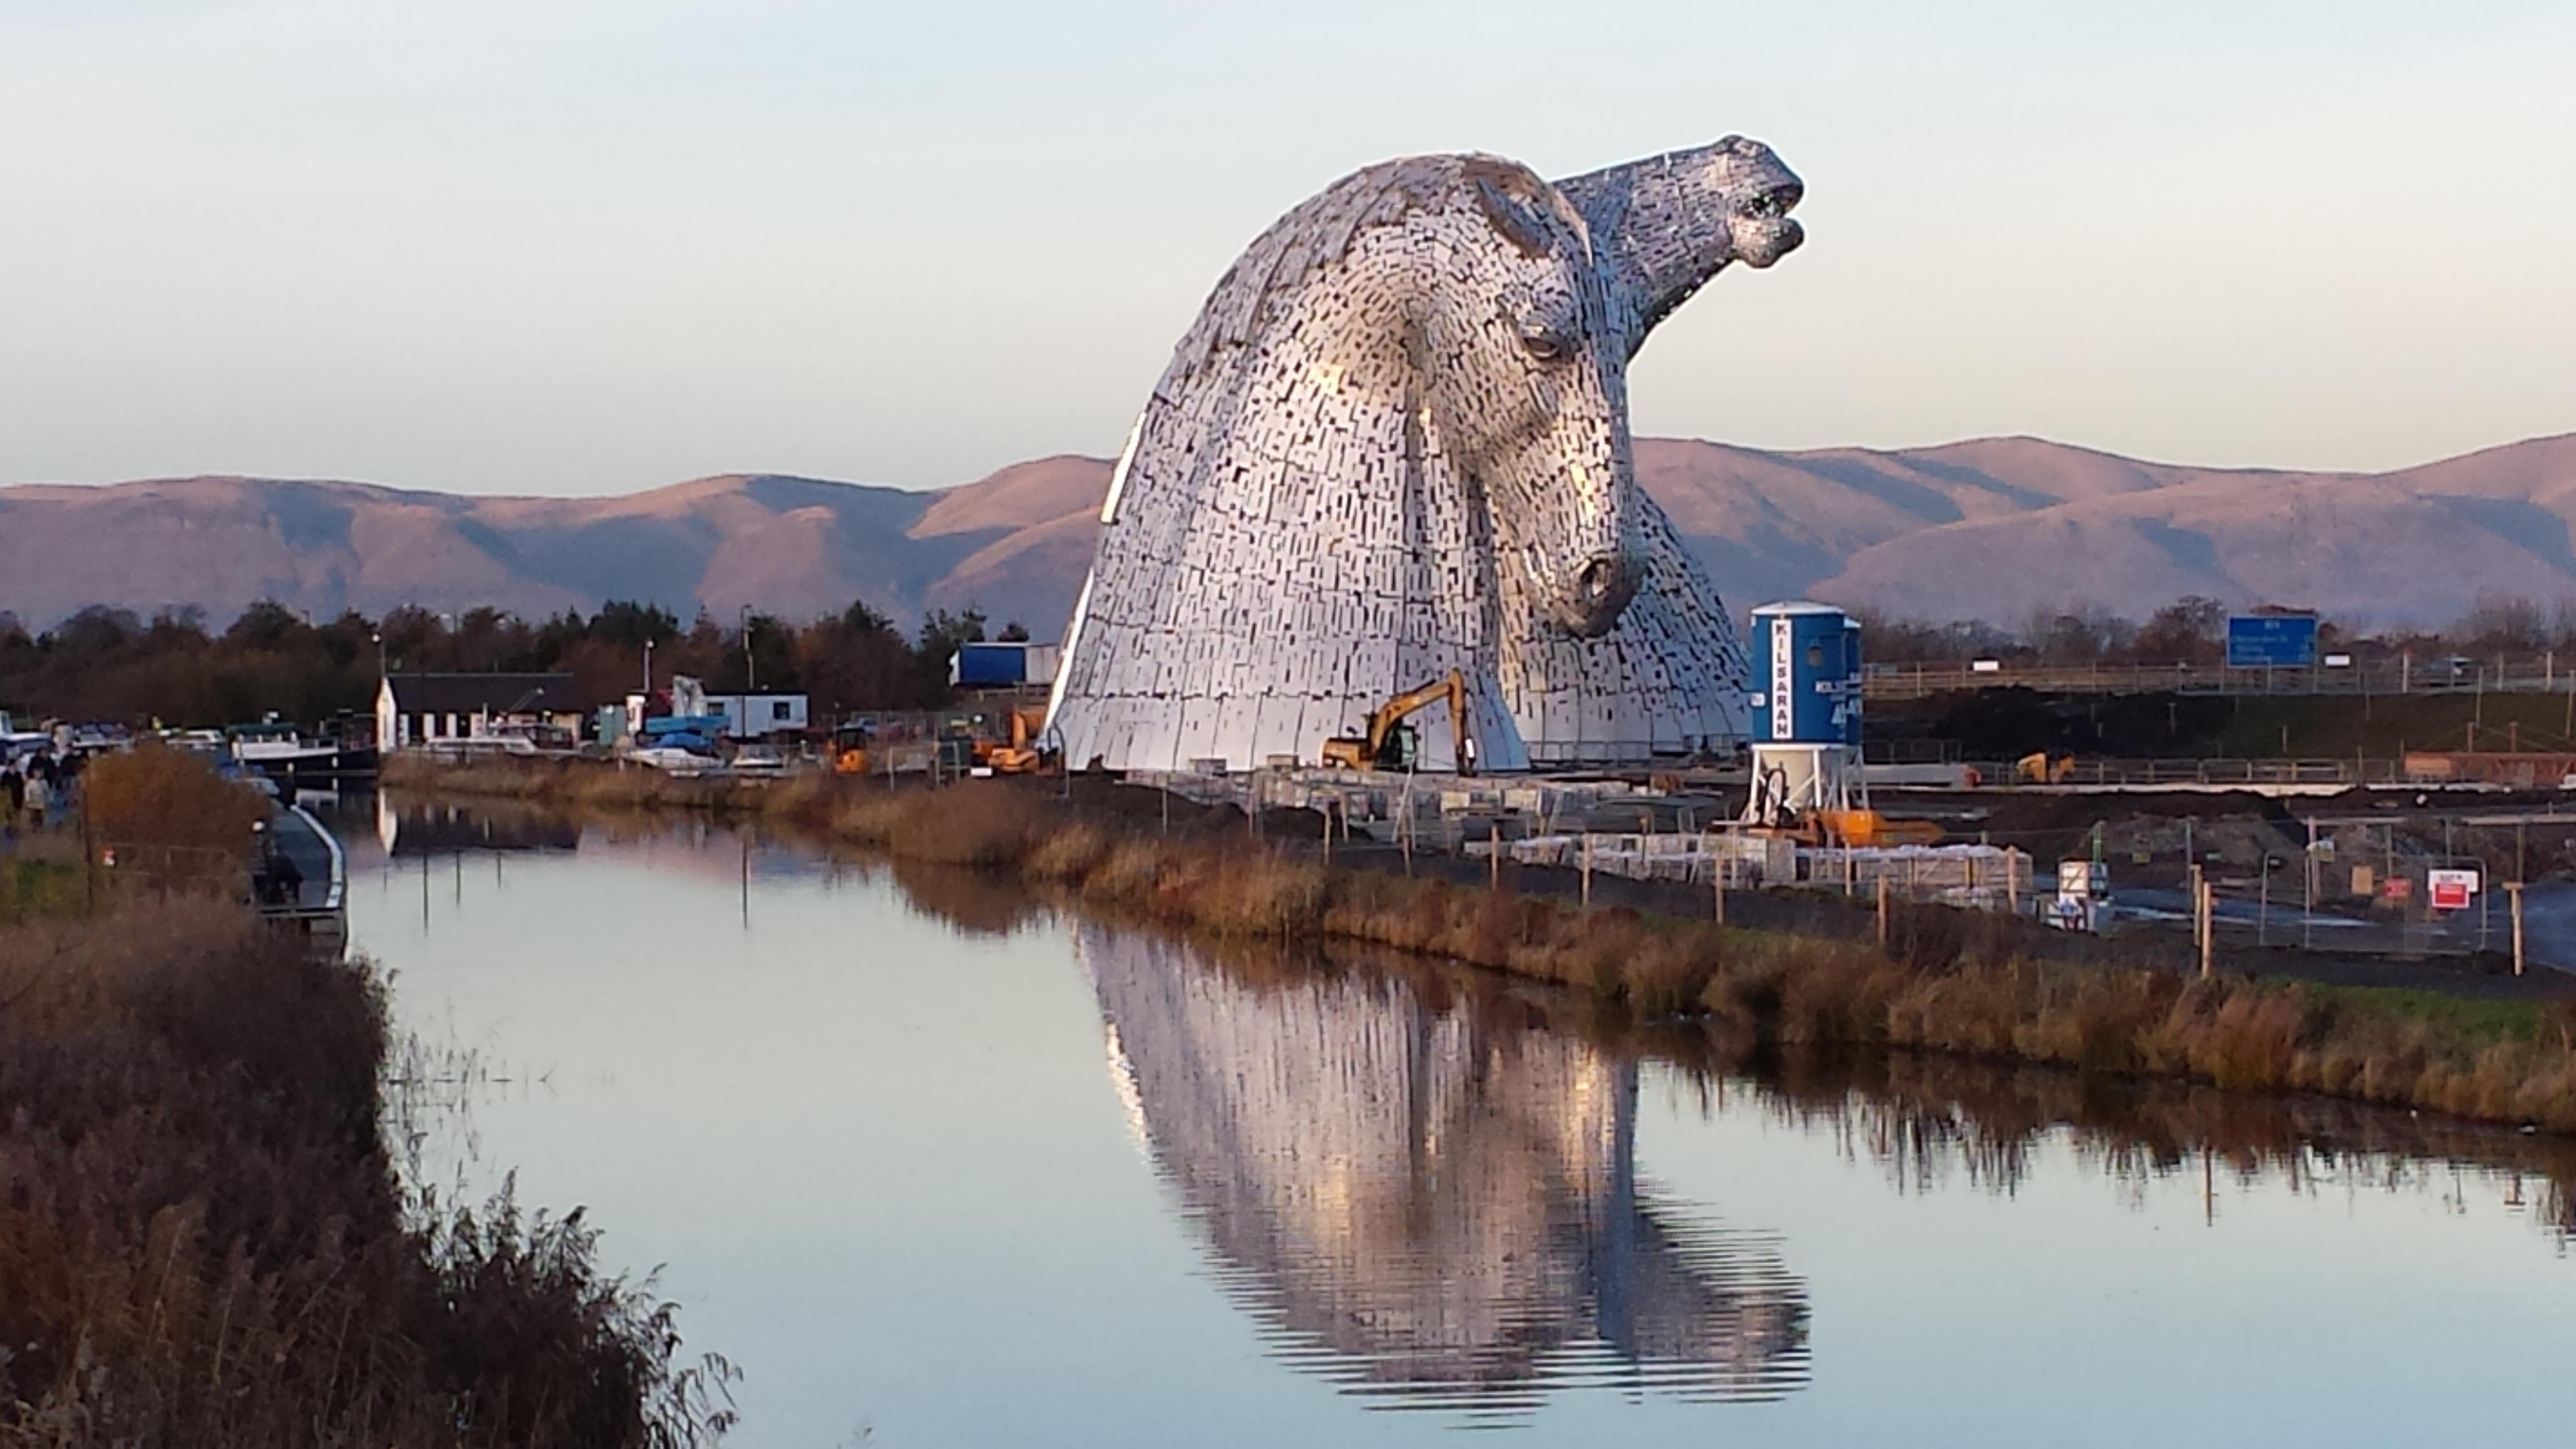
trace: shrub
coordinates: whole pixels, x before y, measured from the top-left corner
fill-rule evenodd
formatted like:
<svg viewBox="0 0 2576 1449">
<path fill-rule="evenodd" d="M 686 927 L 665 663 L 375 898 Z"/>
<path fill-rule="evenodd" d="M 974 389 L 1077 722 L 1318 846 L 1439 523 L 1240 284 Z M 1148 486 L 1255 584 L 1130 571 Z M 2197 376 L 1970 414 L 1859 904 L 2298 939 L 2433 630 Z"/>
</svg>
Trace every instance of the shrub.
<svg viewBox="0 0 2576 1449">
<path fill-rule="evenodd" d="M 139 869 L 160 884 L 220 883 L 227 887 L 244 872 L 257 843 L 256 830 L 271 813 L 267 799 L 249 786 L 223 780 L 200 758 L 148 742 L 132 750 L 100 757 L 85 770 L 80 787 L 90 835 L 98 847 L 114 849 L 128 870 Z"/>
</svg>

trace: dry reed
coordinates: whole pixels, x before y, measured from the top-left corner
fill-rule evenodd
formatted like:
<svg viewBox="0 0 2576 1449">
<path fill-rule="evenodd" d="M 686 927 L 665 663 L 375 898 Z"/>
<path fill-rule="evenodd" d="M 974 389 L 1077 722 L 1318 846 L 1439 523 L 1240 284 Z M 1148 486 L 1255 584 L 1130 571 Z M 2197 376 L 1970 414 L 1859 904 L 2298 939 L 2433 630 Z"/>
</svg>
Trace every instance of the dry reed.
<svg viewBox="0 0 2576 1449">
<path fill-rule="evenodd" d="M 597 1270 L 594 1234 L 579 1218 L 526 1217 L 507 1197 L 469 1213 L 405 1198 L 380 1137 L 379 1075 L 388 1042 L 384 1000 L 371 968 L 315 959 L 233 903 L 131 900 L 98 917 L 0 927 L 0 1346 L 0 1443 L 179 1445 L 663 1445 L 701 1441 L 722 1427 L 723 1365 L 679 1368 L 670 1307 Z"/>
</svg>

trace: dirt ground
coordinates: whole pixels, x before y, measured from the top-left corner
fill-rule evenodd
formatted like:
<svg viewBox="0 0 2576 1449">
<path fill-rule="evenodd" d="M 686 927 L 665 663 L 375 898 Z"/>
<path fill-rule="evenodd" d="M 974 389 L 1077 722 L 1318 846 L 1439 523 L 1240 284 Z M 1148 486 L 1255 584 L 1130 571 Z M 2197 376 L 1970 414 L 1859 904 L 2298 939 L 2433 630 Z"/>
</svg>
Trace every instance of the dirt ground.
<svg viewBox="0 0 2576 1449">
<path fill-rule="evenodd" d="M 1868 745 L 1906 752 L 1937 744 L 1959 759 L 2008 761 L 2034 751 L 2131 759 L 2354 758 L 2393 759 L 2407 751 L 2467 749 L 2472 724 L 2485 748 L 2565 749 L 2576 732 L 2576 700 L 2565 692 L 2408 694 L 2403 696 L 2303 695 L 2057 694 L 2010 688 L 1954 693 L 1917 701 L 1872 702 L 1868 722 Z"/>
</svg>

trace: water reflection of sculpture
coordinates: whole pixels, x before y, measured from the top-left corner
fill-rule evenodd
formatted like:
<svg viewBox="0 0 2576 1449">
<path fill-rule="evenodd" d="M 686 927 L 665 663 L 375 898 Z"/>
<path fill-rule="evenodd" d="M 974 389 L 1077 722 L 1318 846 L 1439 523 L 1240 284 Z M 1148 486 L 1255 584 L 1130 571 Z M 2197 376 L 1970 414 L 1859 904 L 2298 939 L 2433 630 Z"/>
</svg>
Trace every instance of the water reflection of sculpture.
<svg viewBox="0 0 2576 1449">
<path fill-rule="evenodd" d="M 1611 1381 L 1727 1398 L 1769 1398 L 1800 1386 L 1807 1373 L 1805 1293 L 1765 1239 L 1682 1223 L 1644 1204 L 1633 1171 L 1636 1070 L 1574 1037 L 1534 1029 L 1468 1002 L 1435 1006 L 1406 981 L 1363 975 L 1301 974 L 1282 984 L 1258 985 L 1169 943 L 1087 927 L 1077 939 L 1101 1001 L 1113 1073 L 1142 1144 L 1211 1242 L 1221 1283 L 1261 1319 L 1274 1349 L 1369 1393 L 1480 1408 L 1525 1406 L 1551 1384 Z"/>
</svg>

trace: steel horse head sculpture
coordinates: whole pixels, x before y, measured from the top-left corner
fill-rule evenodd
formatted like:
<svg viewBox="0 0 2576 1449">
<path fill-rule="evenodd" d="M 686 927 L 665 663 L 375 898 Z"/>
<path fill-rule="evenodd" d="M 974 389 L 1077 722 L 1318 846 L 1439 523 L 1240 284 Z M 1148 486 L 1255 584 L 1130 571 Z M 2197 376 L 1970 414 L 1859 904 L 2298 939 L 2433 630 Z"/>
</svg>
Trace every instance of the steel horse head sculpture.
<svg viewBox="0 0 2576 1449">
<path fill-rule="evenodd" d="M 1072 763 L 1170 770 L 1217 758 L 1240 770 L 1284 755 L 1303 760 L 1389 696 L 1455 670 L 1470 682 L 1467 739 L 1436 718 L 1423 726 L 1423 764 L 1516 768 L 1543 759 L 1631 756 L 1725 738 L 1740 729 L 1742 654 L 1714 592 L 1634 478 L 1625 373 L 1648 329 L 1729 262 L 1767 265 L 1798 244 L 1799 182 L 1759 144 L 1733 139 L 1552 185 L 1518 164 L 1483 155 L 1404 158 L 1338 181 L 1272 225 L 1220 280 L 1147 403 L 1113 472 L 1098 555 L 1069 630 L 1052 719 Z"/>
</svg>

